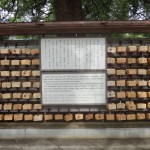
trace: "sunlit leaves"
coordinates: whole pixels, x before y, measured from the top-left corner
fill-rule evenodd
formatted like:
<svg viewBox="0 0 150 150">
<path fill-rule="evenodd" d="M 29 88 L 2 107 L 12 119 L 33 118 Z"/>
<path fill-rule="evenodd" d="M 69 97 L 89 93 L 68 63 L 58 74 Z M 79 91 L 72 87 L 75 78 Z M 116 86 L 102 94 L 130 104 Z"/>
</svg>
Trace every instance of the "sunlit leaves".
<svg viewBox="0 0 150 150">
<path fill-rule="evenodd" d="M 143 20 L 150 19 L 150 0 L 82 0 L 82 6 L 84 14 L 84 18 L 87 20 Z M 0 22 L 25 22 L 50 21 L 55 20 L 55 13 L 53 5 L 54 0 L 0 0 Z"/>
</svg>

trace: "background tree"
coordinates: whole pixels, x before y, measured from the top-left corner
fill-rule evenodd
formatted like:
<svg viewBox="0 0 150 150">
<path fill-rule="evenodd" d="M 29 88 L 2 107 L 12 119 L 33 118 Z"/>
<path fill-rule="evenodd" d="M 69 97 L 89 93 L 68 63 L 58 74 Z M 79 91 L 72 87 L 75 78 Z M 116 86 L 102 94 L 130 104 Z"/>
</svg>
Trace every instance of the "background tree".
<svg viewBox="0 0 150 150">
<path fill-rule="evenodd" d="M 64 21 L 71 20 L 69 21 L 76 20 L 132 20 L 146 20 L 150 19 L 150 0 L 1 0 L 0 3 L 0 22 L 32 22 L 43 21 L 64 20 Z"/>
<path fill-rule="evenodd" d="M 55 16 L 55 20 L 60 21 L 71 21 L 80 20 L 84 20 L 83 13 L 82 5 L 82 1 L 80 0 L 54 0 L 54 4 Z"/>
</svg>

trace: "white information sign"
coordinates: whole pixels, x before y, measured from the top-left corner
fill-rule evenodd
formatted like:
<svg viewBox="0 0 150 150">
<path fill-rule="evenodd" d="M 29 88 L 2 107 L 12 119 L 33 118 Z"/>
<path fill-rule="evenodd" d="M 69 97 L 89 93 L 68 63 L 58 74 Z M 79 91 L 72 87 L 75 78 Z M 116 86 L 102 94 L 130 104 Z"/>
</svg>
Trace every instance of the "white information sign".
<svg viewBox="0 0 150 150">
<path fill-rule="evenodd" d="M 106 69 L 106 53 L 105 46 L 106 48 L 105 42 L 105 38 L 44 38 L 42 39 L 41 40 L 41 71 L 60 70 L 67 70 L 86 69 L 97 69 L 103 70 L 101 69 Z"/>
<path fill-rule="evenodd" d="M 106 74 L 104 73 L 89 73 L 83 74 L 84 73 L 77 74 L 79 73 L 64 74 L 60 73 L 62 74 L 53 73 L 55 74 L 46 73 L 42 73 L 42 101 L 44 105 L 53 105 L 76 104 L 86 105 L 91 104 L 97 105 L 98 104 L 102 104 L 106 103 Z"/>
</svg>

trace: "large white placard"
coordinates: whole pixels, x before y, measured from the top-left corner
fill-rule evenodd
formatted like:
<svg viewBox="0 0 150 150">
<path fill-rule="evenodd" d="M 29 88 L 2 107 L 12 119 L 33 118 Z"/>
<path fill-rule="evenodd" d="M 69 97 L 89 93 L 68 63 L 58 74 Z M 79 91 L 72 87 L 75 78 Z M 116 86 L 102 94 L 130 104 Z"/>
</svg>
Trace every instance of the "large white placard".
<svg viewBox="0 0 150 150">
<path fill-rule="evenodd" d="M 86 69 L 95 69 L 99 70 L 106 69 L 106 53 L 105 46 L 106 48 L 105 42 L 105 38 L 42 38 L 41 41 L 41 71 L 56 70 L 67 70 Z"/>
<path fill-rule="evenodd" d="M 89 73 L 85 74 L 81 73 L 79 74 L 75 73 L 67 74 L 58 74 L 42 73 L 42 103 L 45 105 L 68 105 L 72 104 L 74 105 L 78 104 L 82 105 L 94 104 L 94 105 L 107 103 L 106 102 L 106 74 L 104 73 Z"/>
</svg>

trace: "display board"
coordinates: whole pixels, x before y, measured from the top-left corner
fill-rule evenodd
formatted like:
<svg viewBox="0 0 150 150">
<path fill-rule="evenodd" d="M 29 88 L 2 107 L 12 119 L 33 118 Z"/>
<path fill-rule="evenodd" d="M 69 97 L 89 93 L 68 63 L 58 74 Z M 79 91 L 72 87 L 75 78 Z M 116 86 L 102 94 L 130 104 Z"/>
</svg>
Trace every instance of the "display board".
<svg viewBox="0 0 150 150">
<path fill-rule="evenodd" d="M 50 104 L 48 105 L 68 105 L 72 104 L 74 105 L 78 104 L 83 105 L 93 104 L 95 105 L 100 104 L 104 104 L 106 101 L 106 74 L 102 72 L 100 73 L 68 73 L 53 73 L 55 74 L 49 73 L 42 73 L 42 101 L 44 105 Z"/>
<path fill-rule="evenodd" d="M 105 38 L 41 38 L 41 71 L 42 73 L 41 78 L 42 84 L 41 88 L 42 94 L 42 103 L 45 105 L 88 105 L 90 104 L 97 105 L 106 103 L 106 47 L 106 43 Z"/>
<path fill-rule="evenodd" d="M 105 38 L 42 38 L 41 41 L 41 71 L 65 70 L 75 70 L 86 69 L 91 70 L 89 69 L 101 70 L 106 69 L 106 51 L 105 49 L 106 45 Z"/>
</svg>

